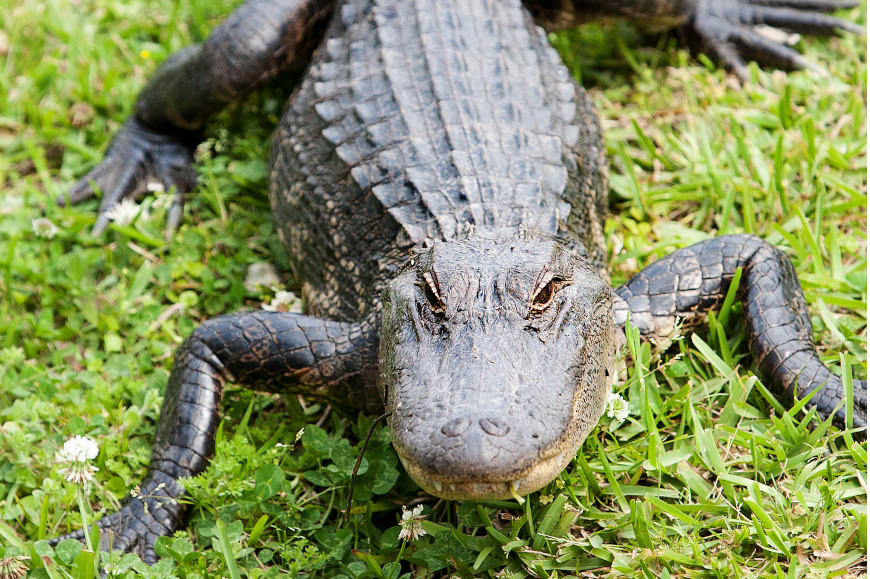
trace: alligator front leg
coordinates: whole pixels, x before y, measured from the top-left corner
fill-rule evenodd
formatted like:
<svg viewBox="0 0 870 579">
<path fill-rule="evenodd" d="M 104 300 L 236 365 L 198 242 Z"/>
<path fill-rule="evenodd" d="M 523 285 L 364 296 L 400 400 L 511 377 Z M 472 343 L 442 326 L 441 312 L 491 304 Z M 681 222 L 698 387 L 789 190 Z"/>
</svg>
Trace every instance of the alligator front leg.
<svg viewBox="0 0 870 579">
<path fill-rule="evenodd" d="M 824 420 L 834 414 L 834 425 L 845 426 L 845 411 L 836 407 L 844 400 L 844 389 L 840 378 L 829 371 L 817 357 L 807 307 L 793 266 L 784 254 L 760 238 L 748 235 L 733 235 L 715 238 L 680 250 L 652 264 L 615 291 L 619 298 L 614 305 L 615 321 L 623 327 L 630 312 L 631 323 L 639 329 L 644 339 L 665 343 L 675 332 L 678 324 L 689 325 L 703 321 L 708 311 L 720 307 L 738 267 L 743 269 L 739 290 L 742 297 L 750 351 L 761 374 L 772 388 L 786 398 L 803 397 L 821 387 L 811 400 Z M 854 385 L 854 427 L 866 428 L 866 382 L 855 380 Z"/>
<path fill-rule="evenodd" d="M 201 132 L 210 118 L 230 103 L 240 99 L 284 71 L 304 68 L 325 31 L 325 23 L 332 11 L 334 0 L 249 0 L 212 32 L 204 44 L 191 46 L 174 54 L 161 65 L 140 93 L 134 113 L 124 124 L 111 143 L 103 161 L 56 201 L 62 205 L 68 200 L 73 203 L 92 197 L 98 189 L 103 195 L 94 231 L 98 233 L 108 225 L 110 210 L 124 198 L 136 198 L 144 194 L 152 181 L 176 192 L 175 201 L 168 214 L 167 230 L 174 229 L 180 219 L 184 194 L 195 186 L 196 174 L 192 167 L 194 149 L 201 139 Z"/>
<path fill-rule="evenodd" d="M 178 350 L 167 387 L 148 473 L 142 484 L 125 501 L 121 510 L 99 521 L 97 525 L 102 529 L 101 548 L 135 552 L 148 564 L 155 562 L 154 544 L 157 537 L 170 535 L 184 524 L 188 506 L 176 500 L 185 493 L 177 478 L 197 475 L 205 470 L 215 450 L 215 436 L 220 422 L 222 391 L 226 381 L 269 392 L 298 393 L 320 397 L 341 405 L 375 413 L 383 410 L 383 399 L 376 386 L 377 368 L 377 334 L 374 323 L 341 323 L 298 314 L 271 312 L 255 312 L 223 316 L 207 321 L 197 328 Z M 84 539 L 84 529 L 54 541 L 66 538 Z"/>
</svg>

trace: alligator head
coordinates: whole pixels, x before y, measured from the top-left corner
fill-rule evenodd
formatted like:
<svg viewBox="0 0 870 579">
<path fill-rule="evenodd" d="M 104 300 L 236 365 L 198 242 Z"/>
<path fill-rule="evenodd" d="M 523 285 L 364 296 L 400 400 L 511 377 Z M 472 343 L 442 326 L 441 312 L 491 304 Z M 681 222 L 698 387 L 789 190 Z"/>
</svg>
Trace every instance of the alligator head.
<svg viewBox="0 0 870 579">
<path fill-rule="evenodd" d="M 426 492 L 449 499 L 493 499 L 528 494 L 548 483 L 563 470 L 600 417 L 610 387 L 613 362 L 612 291 L 587 262 L 556 241 L 532 239 L 527 235 L 504 236 L 475 234 L 466 239 L 438 243 L 419 253 L 412 266 L 389 284 L 384 293 L 381 338 L 380 364 L 395 448 L 409 474 Z"/>
</svg>

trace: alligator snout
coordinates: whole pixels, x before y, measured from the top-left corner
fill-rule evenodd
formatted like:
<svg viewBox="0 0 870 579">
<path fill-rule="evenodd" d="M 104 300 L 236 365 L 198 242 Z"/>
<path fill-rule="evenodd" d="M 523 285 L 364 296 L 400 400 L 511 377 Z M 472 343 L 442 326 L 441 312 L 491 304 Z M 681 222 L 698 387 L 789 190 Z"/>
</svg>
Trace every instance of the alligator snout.
<svg viewBox="0 0 870 579">
<path fill-rule="evenodd" d="M 545 425 L 525 410 L 521 415 L 493 409 L 466 408 L 442 409 L 447 416 L 439 420 L 433 419 L 432 412 L 414 415 L 410 418 L 399 409 L 400 418 L 394 425 L 394 444 L 409 473 L 426 491 L 448 498 L 506 498 L 519 488 L 524 493 L 543 484 L 553 471 L 563 467 L 570 454 L 562 452 L 560 440 L 548 440 L 540 434 L 546 431 Z M 556 422 L 571 423 L 567 411 L 564 417 L 551 416 Z M 558 436 L 563 429 L 552 429 Z M 547 471 L 545 475 L 540 474 L 542 467 Z"/>
<path fill-rule="evenodd" d="M 531 435 L 541 429 L 530 416 L 511 416 L 506 413 L 493 410 L 467 408 L 440 422 L 440 426 L 423 421 L 417 422 L 399 434 L 399 438 L 409 442 L 400 449 L 407 460 L 432 475 L 453 481 L 509 481 L 519 476 L 540 458 L 543 450 L 540 439 Z"/>
</svg>

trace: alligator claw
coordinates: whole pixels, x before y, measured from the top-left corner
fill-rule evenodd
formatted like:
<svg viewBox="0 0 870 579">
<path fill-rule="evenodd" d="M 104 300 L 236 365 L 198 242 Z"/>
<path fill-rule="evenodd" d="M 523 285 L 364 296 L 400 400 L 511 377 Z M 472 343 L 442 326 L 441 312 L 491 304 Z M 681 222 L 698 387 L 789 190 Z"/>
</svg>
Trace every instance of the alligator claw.
<svg viewBox="0 0 870 579">
<path fill-rule="evenodd" d="M 788 70 L 809 69 L 824 73 L 823 69 L 788 46 L 760 34 L 754 27 L 764 25 L 800 33 L 823 36 L 831 35 L 838 31 L 863 35 L 863 28 L 853 23 L 824 13 L 851 7 L 857 3 L 834 0 L 700 0 L 689 27 L 700 39 L 705 48 L 721 61 L 744 81 L 749 78 L 745 58 L 755 59 L 761 64 L 769 65 Z"/>
<path fill-rule="evenodd" d="M 130 497 L 119 511 L 103 518 L 94 523 L 101 530 L 99 551 L 116 551 L 136 553 L 146 565 L 153 565 L 158 559 L 154 549 L 157 538 L 161 536 L 168 536 L 182 526 L 187 505 L 180 503 L 176 500 L 184 491 L 180 484 L 162 473 L 155 473 L 156 476 L 145 481 L 140 485 L 141 491 Z M 51 540 L 52 545 L 66 539 L 74 539 L 84 543 L 87 529 L 82 529 Z"/>
<path fill-rule="evenodd" d="M 193 151 L 199 138 L 193 135 L 173 135 L 156 132 L 132 117 L 125 122 L 113 139 L 103 160 L 87 175 L 72 186 L 68 194 L 69 203 L 75 204 L 92 197 L 99 191 L 103 194 L 93 232 L 94 236 L 100 233 L 109 225 L 111 210 L 125 198 L 138 199 L 148 191 L 150 183 L 157 183 L 166 190 L 175 190 L 175 196 L 170 214 L 171 219 L 166 233 L 171 232 L 179 222 L 185 194 L 196 185 L 196 173 L 193 167 Z M 67 202 L 67 195 L 62 195 L 55 201 L 62 206 Z"/>
</svg>

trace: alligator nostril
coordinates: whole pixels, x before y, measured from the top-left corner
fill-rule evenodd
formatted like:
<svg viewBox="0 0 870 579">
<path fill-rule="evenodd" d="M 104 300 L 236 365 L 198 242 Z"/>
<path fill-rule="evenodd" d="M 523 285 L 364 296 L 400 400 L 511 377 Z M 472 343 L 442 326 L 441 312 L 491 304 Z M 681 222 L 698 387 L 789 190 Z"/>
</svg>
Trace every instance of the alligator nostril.
<svg viewBox="0 0 870 579">
<path fill-rule="evenodd" d="M 459 417 L 444 424 L 441 429 L 441 432 L 448 437 L 456 437 L 462 435 L 467 430 L 471 423 L 470 419 L 466 417 Z"/>
<path fill-rule="evenodd" d="M 510 426 L 503 420 L 496 418 L 481 418 L 478 423 L 482 429 L 490 435 L 499 437 L 504 436 L 510 431 Z"/>
</svg>

